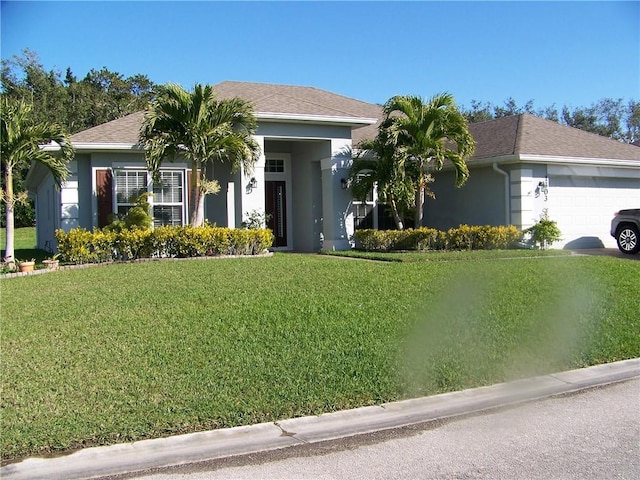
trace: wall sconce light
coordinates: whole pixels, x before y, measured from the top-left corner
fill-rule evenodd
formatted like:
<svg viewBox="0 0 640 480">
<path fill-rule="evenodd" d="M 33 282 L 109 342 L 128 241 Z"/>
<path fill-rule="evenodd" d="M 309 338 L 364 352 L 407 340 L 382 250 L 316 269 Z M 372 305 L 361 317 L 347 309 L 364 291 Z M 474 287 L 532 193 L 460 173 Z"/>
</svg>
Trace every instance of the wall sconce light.
<svg viewBox="0 0 640 480">
<path fill-rule="evenodd" d="M 257 188 L 258 184 L 258 183 L 255 177 L 252 177 L 249 182 L 251 189 L 253 189 Z"/>
<path fill-rule="evenodd" d="M 343 178 L 340 179 L 341 187 L 343 189 L 347 189 L 348 187 L 348 183 L 347 179 Z"/>
<path fill-rule="evenodd" d="M 548 180 L 544 180 L 539 182 L 537 189 L 537 193 L 536 197 L 543 193 L 546 202 L 548 199 Z"/>
</svg>

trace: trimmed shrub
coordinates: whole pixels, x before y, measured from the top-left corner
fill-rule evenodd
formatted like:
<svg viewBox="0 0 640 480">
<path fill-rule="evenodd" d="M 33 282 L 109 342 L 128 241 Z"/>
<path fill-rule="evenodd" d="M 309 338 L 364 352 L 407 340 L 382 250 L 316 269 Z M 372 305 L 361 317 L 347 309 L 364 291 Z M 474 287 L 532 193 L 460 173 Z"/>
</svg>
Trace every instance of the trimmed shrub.
<svg viewBox="0 0 640 480">
<path fill-rule="evenodd" d="M 234 229 L 229 231 L 230 243 L 229 254 L 236 255 L 255 255 L 262 252 L 273 244 L 274 236 L 270 229 Z"/>
<path fill-rule="evenodd" d="M 521 238 L 522 234 L 515 226 L 477 226 L 461 225 L 445 232 L 430 228 L 408 229 L 403 231 L 389 230 L 385 231 L 379 230 L 357 230 L 354 235 L 358 248 L 369 251 L 414 250 L 424 251 L 431 250 L 466 250 L 489 249 L 508 249 Z"/>
<path fill-rule="evenodd" d="M 117 235 L 115 231 L 101 230 L 97 230 L 92 233 L 91 243 L 94 261 L 99 262 L 104 262 L 113 261 L 117 254 Z M 58 240 L 58 247 L 61 252 L 60 247 L 60 241 Z M 56 237 L 58 238 L 58 232 L 56 232 Z"/>
<path fill-rule="evenodd" d="M 561 240 L 561 232 L 557 225 L 556 221 L 550 219 L 548 215 L 547 209 L 544 209 L 541 217 L 537 223 L 524 231 L 524 233 L 530 235 L 530 240 L 534 248 L 541 249 L 546 249 L 553 243 Z"/>
<path fill-rule="evenodd" d="M 431 228 L 423 227 L 418 229 L 410 229 L 406 230 L 406 237 L 405 244 L 402 244 L 402 249 L 412 250 L 413 249 L 421 251 L 436 250 L 440 250 L 444 248 L 445 242 L 445 237 L 442 231 Z"/>
<path fill-rule="evenodd" d="M 225 255 L 256 255 L 262 253 L 272 245 L 274 236 L 269 229 L 233 229 L 209 226 L 197 227 L 182 226 L 172 227 L 166 226 L 148 230 L 136 228 L 119 230 L 97 229 L 91 232 L 81 228 L 73 229 L 67 233 L 60 229 L 55 232 L 58 245 L 58 250 L 63 261 L 79 264 L 123 260 L 134 260 L 143 258 L 176 257 L 180 258 Z"/>
<path fill-rule="evenodd" d="M 142 258 L 151 258 L 153 251 L 151 238 L 152 234 L 152 230 L 146 229 L 132 228 L 134 229 L 125 229 L 117 233 L 115 244 L 119 260 L 132 260 Z"/>
<path fill-rule="evenodd" d="M 396 235 L 399 232 L 391 230 L 385 230 L 364 229 L 362 230 L 356 230 L 354 234 L 358 247 L 368 251 L 388 251 L 394 248 Z"/>
</svg>

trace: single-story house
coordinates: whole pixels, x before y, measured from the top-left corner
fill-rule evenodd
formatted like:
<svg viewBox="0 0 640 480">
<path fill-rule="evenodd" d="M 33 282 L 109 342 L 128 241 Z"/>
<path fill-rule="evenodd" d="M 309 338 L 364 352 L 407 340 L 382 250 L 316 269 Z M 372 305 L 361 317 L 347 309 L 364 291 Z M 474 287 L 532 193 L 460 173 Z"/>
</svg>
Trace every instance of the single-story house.
<svg viewBox="0 0 640 480">
<path fill-rule="evenodd" d="M 353 233 L 356 228 L 385 228 L 391 223 L 372 195 L 364 202 L 352 200 L 346 180 L 354 147 L 363 139 L 375 136 L 381 116 L 381 107 L 311 87 L 225 81 L 213 87 L 220 98 L 241 97 L 252 102 L 258 122 L 255 138 L 263 152 L 253 172 L 231 172 L 227 165 L 214 165 L 215 175 L 222 188 L 219 194 L 206 197 L 205 219 L 220 226 L 237 227 L 254 211 L 268 213 L 277 249 L 303 251 L 350 249 L 353 245 Z M 640 205 L 640 148 L 564 126 L 526 114 L 499 119 L 469 126 L 477 142 L 476 154 L 468 161 L 472 177 L 462 189 L 453 188 L 452 172 L 443 169 L 432 186 L 437 199 L 425 202 L 425 225 L 445 229 L 462 223 L 499 225 L 512 224 L 522 228 L 532 225 L 545 208 L 564 233 L 563 246 L 613 245 L 607 229 L 613 211 Z M 72 135 L 77 157 L 70 164 L 71 175 L 58 192 L 48 172 L 36 164 L 27 177 L 27 187 L 36 204 L 37 247 L 55 250 L 54 229 L 105 227 L 111 213 L 127 211 L 131 194 L 145 190 L 153 193 L 151 200 L 155 225 L 176 225 L 188 223 L 188 174 L 190 166 L 185 162 L 166 162 L 161 169 L 162 185 L 154 185 L 145 167 L 144 153 L 137 142 L 143 115 L 142 111 Z"/>
</svg>

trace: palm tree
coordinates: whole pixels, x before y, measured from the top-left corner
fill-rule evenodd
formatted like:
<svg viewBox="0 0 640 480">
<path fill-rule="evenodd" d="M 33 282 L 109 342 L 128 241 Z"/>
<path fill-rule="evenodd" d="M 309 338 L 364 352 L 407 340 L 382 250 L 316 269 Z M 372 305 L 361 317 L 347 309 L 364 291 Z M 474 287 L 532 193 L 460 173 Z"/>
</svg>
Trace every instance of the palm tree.
<svg viewBox="0 0 640 480">
<path fill-rule="evenodd" d="M 427 185 L 433 180 L 430 173 L 442 169 L 445 161 L 450 161 L 456 172 L 456 186 L 461 187 L 470 176 L 465 160 L 472 155 L 475 148 L 475 141 L 470 133 L 464 115 L 458 110 L 452 95 L 445 93 L 434 96 L 425 103 L 419 96 L 393 96 L 383 107 L 385 118 L 380 127 L 380 131 L 385 131 L 384 138 L 393 150 L 397 170 L 404 172 L 404 176 L 410 178 L 413 184 L 415 193 L 415 228 L 422 226 L 423 210 L 425 195 L 433 195 Z"/>
<path fill-rule="evenodd" d="M 173 161 L 179 154 L 191 161 L 191 181 L 190 222 L 192 226 L 202 225 L 204 221 L 204 204 L 205 194 L 219 192 L 219 184 L 214 180 L 207 180 L 207 166 L 217 161 L 231 164 L 232 172 L 241 167 L 246 175 L 251 172 L 260 154 L 259 146 L 252 137 L 257 127 L 257 121 L 253 113 L 251 104 L 239 98 L 217 100 L 212 86 L 196 84 L 192 92 L 188 92 L 178 85 L 170 83 L 159 88 L 158 94 L 155 100 L 151 102 L 140 132 L 140 142 L 146 149 L 147 167 L 157 178 L 162 161 L 166 159 Z"/>
<path fill-rule="evenodd" d="M 389 205 L 397 228 L 402 231 L 404 227 L 403 219 L 405 212 L 413 207 L 414 197 L 413 185 L 402 169 L 398 168 L 399 163 L 396 158 L 394 149 L 386 137 L 386 131 L 380 130 L 375 139 L 362 141 L 358 146 L 359 151 L 349 170 L 349 182 L 353 196 L 357 199 L 364 200 L 374 187 L 377 187 L 378 201 Z"/>
<path fill-rule="evenodd" d="M 21 101 L 11 100 L 3 94 L 1 102 L 1 148 L 0 157 L 4 178 L 4 190 L 0 191 L 1 196 L 6 208 L 6 248 L 5 255 L 8 263 L 14 264 L 14 206 L 17 202 L 26 201 L 26 191 L 14 195 L 13 180 L 13 169 L 25 167 L 29 162 L 36 162 L 45 166 L 52 175 L 55 185 L 59 188 L 66 179 L 68 174 L 67 164 L 73 157 L 75 152 L 67 134 L 61 125 L 47 122 L 33 123 L 33 107 Z M 59 146 L 59 152 L 44 151 L 40 146 L 53 142 Z"/>
</svg>

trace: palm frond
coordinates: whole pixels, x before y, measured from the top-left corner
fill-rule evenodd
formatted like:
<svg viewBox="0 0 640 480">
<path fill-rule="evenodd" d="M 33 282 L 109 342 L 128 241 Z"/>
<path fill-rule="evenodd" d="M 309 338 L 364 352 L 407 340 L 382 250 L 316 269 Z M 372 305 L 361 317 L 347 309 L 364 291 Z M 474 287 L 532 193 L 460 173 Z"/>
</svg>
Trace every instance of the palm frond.
<svg viewBox="0 0 640 480">
<path fill-rule="evenodd" d="M 159 93 L 149 107 L 144 119 L 140 134 L 140 142 L 145 148 L 148 169 L 157 175 L 163 160 L 173 161 L 180 155 L 198 165 L 215 162 L 230 163 L 233 172 L 242 168 L 246 175 L 251 172 L 260 155 L 260 147 L 253 138 L 257 126 L 257 121 L 250 103 L 239 98 L 217 100 L 213 87 L 209 85 L 195 84 L 192 91 L 188 92 L 177 84 L 167 84 L 159 89 Z"/>
<path fill-rule="evenodd" d="M 4 168 L 12 169 L 16 167 L 26 166 L 32 162 L 42 163 L 51 173 L 55 184 L 59 188 L 66 179 L 69 173 L 67 166 L 68 162 L 74 157 L 75 151 L 64 128 L 58 124 L 49 122 L 33 123 L 32 114 L 32 106 L 22 101 L 11 100 L 3 94 L 1 104 L 1 119 L 0 134 L 1 150 L 0 159 Z M 45 151 L 41 147 L 52 143 L 58 146 L 57 151 Z"/>
</svg>

